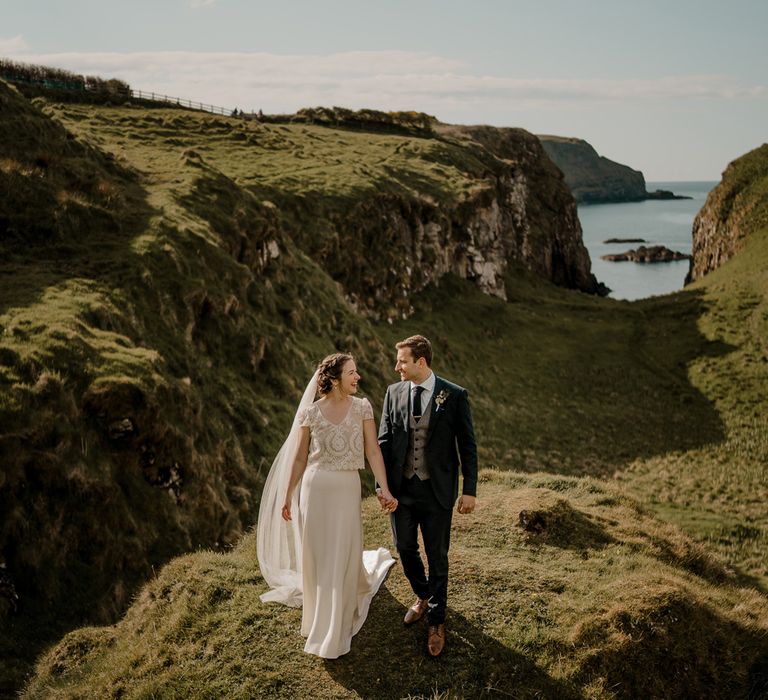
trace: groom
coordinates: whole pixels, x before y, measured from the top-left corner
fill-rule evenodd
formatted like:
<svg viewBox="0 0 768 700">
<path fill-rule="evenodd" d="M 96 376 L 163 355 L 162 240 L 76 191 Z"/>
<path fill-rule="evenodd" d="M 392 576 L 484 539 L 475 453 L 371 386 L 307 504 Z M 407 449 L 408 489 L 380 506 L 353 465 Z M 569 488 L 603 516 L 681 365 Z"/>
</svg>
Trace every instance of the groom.
<svg viewBox="0 0 768 700">
<path fill-rule="evenodd" d="M 407 578 L 418 599 L 405 615 L 405 625 L 413 624 L 426 615 L 428 623 L 428 654 L 439 657 L 445 644 L 445 621 L 447 598 L 449 540 L 453 505 L 458 494 L 459 468 L 464 476 L 457 511 L 462 514 L 471 513 L 475 509 L 477 474 L 477 455 L 471 413 L 466 390 L 435 375 L 431 370 L 432 350 L 430 341 L 422 335 L 415 335 L 396 344 L 397 358 L 395 369 L 403 380 L 388 387 L 384 403 L 378 439 L 385 462 L 389 488 L 400 503 L 391 517 L 395 543 Z M 428 577 L 419 552 L 418 529 L 422 534 L 428 565 Z"/>
</svg>

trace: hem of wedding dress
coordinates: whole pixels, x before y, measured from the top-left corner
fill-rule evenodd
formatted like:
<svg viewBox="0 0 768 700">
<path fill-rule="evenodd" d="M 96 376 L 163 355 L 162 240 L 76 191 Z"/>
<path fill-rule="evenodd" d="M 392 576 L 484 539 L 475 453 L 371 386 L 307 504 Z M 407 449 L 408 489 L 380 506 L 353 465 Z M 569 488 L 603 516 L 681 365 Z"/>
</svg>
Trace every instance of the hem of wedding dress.
<svg viewBox="0 0 768 700">
<path fill-rule="evenodd" d="M 350 652 L 351 648 L 351 643 L 344 651 L 340 651 L 338 654 L 334 655 L 325 654 L 318 650 L 314 650 L 308 649 L 305 645 L 304 652 L 325 659 L 329 660 L 333 660 L 345 655 Z"/>
</svg>

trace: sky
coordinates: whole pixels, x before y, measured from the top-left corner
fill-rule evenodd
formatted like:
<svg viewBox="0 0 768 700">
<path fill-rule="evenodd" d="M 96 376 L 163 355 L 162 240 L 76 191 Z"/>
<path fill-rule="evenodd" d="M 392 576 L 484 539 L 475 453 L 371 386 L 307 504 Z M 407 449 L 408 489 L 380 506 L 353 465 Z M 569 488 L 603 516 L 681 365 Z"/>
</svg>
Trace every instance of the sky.
<svg viewBox="0 0 768 700">
<path fill-rule="evenodd" d="M 611 0 L 378 0 L 23 0 L 0 0 L 0 57 L 50 65 L 84 74 L 124 79 L 134 88 L 231 108 L 287 114 L 302 107 L 323 106 L 423 111 L 445 122 L 520 127 L 535 133 L 580 137 L 590 142 L 601 155 L 643 171 L 647 181 L 718 180 L 727 163 L 768 140 L 768 3 L 763 0 Z"/>
</svg>

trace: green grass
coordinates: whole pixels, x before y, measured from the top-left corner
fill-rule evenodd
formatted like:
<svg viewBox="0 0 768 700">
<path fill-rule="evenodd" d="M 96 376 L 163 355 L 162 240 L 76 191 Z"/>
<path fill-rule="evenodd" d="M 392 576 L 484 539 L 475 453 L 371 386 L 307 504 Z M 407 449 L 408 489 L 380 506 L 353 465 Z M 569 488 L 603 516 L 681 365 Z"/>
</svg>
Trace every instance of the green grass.
<svg viewBox="0 0 768 700">
<path fill-rule="evenodd" d="M 357 698 L 512 697 L 528 698 L 705 697 L 745 697 L 767 679 L 760 675 L 759 660 L 767 651 L 768 601 L 756 592 L 736 587 L 734 579 L 712 556 L 673 527 L 656 520 L 628 496 L 595 480 L 484 470 L 481 475 L 478 510 L 470 517 L 455 516 L 452 542 L 447 651 L 438 661 L 425 658 L 425 627 L 404 628 L 401 621 L 412 595 L 398 565 L 374 601 L 368 619 L 348 655 L 332 662 L 303 654 L 299 627 L 301 610 L 262 604 L 257 597 L 266 587 L 257 570 L 254 534 L 248 534 L 231 554 L 203 552 L 178 558 L 142 589 L 125 617 L 114 627 L 84 628 L 72 633 L 38 662 L 36 675 L 23 696 L 52 698 L 103 697 Z M 371 497 L 364 504 L 366 545 L 378 546 L 390 539 L 388 523 Z M 525 509 L 545 517 L 546 529 L 537 535 L 517 527 L 518 513 Z"/>
<path fill-rule="evenodd" d="M 726 352 L 692 358 L 688 366 L 691 384 L 708 400 L 722 425 L 722 437 L 696 449 L 675 451 L 664 459 L 637 461 L 621 477 L 662 513 L 685 526 L 746 574 L 764 591 L 768 589 L 768 520 L 764 506 L 768 491 L 766 484 L 768 465 L 768 393 L 768 266 L 768 230 L 763 229 L 750 237 L 743 252 L 693 286 L 692 293 L 700 294 L 705 310 L 698 320 L 702 335 L 712 344 L 721 346 Z"/>
<path fill-rule="evenodd" d="M 528 290 L 518 281 L 512 304 L 475 294 L 468 284 L 447 280 L 428 298 L 422 299 L 415 315 L 407 321 L 378 329 L 391 340 L 422 330 L 437 342 L 435 369 L 468 385 L 481 433 L 480 450 L 485 461 L 510 468 L 611 476 L 633 460 L 717 441 L 722 437 L 722 425 L 706 399 L 689 381 L 683 362 L 696 352 L 717 352 L 698 331 L 695 318 L 700 305 L 696 293 L 681 297 L 672 318 L 666 319 L 668 331 L 682 340 L 679 348 L 666 348 L 665 356 L 653 357 L 655 345 L 647 330 L 659 320 L 659 315 L 628 304 L 576 295 L 551 288 Z"/>
</svg>

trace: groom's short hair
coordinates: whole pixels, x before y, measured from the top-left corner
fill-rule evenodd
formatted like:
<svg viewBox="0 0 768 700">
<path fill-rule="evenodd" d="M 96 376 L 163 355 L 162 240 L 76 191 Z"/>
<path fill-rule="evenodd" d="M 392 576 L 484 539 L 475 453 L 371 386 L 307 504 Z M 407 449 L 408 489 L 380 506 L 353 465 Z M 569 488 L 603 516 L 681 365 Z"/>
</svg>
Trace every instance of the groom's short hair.
<svg viewBox="0 0 768 700">
<path fill-rule="evenodd" d="M 431 342 L 425 337 L 421 335 L 413 335 L 395 344 L 396 349 L 409 348 L 411 352 L 412 356 L 415 362 L 422 357 L 425 359 L 427 365 L 431 367 L 432 357 L 432 349 Z"/>
</svg>

